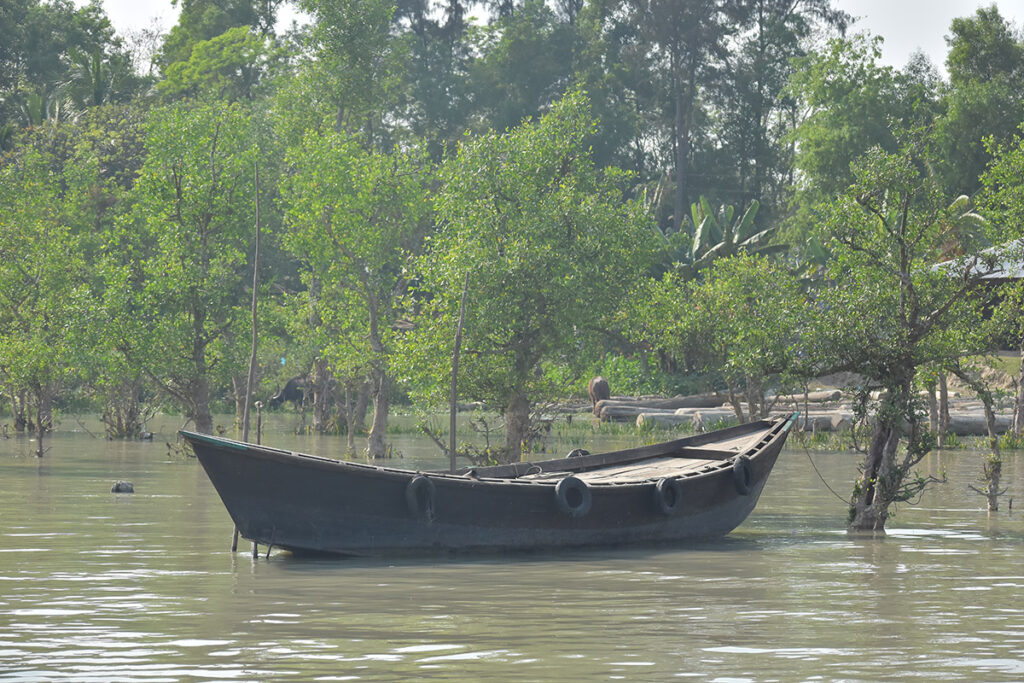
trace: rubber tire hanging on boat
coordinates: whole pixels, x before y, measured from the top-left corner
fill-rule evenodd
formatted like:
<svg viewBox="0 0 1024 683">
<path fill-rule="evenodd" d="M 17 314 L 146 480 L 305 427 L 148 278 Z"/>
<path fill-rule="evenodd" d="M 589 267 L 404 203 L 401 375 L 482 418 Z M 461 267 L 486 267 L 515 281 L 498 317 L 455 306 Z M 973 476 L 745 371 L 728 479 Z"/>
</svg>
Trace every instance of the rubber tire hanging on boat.
<svg viewBox="0 0 1024 683">
<path fill-rule="evenodd" d="M 752 489 L 754 477 L 749 457 L 742 454 L 735 457 L 732 470 L 734 482 L 737 492 L 742 495 L 748 495 Z"/>
<path fill-rule="evenodd" d="M 557 504 L 563 512 L 574 518 L 582 517 L 588 513 L 592 504 L 592 493 L 589 486 L 582 480 L 571 475 L 563 478 L 555 485 L 555 493 Z"/>
<path fill-rule="evenodd" d="M 431 523 L 434 518 L 434 505 L 436 488 L 433 481 L 424 475 L 417 475 L 410 480 L 405 489 L 405 498 L 409 512 L 415 517 Z"/>
<path fill-rule="evenodd" d="M 653 497 L 655 506 L 658 511 L 667 516 L 672 516 L 679 512 L 682 504 L 683 495 L 681 483 L 675 478 L 661 478 L 655 484 Z"/>
</svg>

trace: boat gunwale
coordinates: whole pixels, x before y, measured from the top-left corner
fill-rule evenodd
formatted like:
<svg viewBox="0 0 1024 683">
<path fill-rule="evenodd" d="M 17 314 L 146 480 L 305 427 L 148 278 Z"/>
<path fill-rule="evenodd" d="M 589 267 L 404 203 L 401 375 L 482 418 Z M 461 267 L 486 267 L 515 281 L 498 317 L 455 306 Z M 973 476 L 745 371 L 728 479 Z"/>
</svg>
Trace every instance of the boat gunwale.
<svg viewBox="0 0 1024 683">
<path fill-rule="evenodd" d="M 447 482 L 460 482 L 467 485 L 487 484 L 492 485 L 515 484 L 554 487 L 558 479 L 529 479 L 525 473 L 512 477 L 473 476 L 473 467 L 458 473 L 433 470 L 419 470 L 382 466 L 341 460 L 334 458 L 234 440 L 180 429 L 180 434 L 188 440 L 196 440 L 213 447 L 244 452 L 250 457 L 269 459 L 305 461 L 311 464 L 331 468 L 346 468 L 371 474 L 376 473 L 406 478 L 425 476 Z M 730 456 L 719 460 L 707 460 L 704 466 L 668 477 L 688 480 L 715 474 L 723 469 L 732 468 L 736 457 L 742 455 L 753 459 L 788 431 L 788 424 L 797 419 L 795 413 L 786 418 L 782 417 L 759 421 L 764 424 L 764 437 L 752 446 L 736 452 L 719 451 Z M 657 453 L 632 461 L 628 460 L 630 454 L 638 453 L 651 446 L 632 448 L 584 456 L 579 459 L 621 455 L 625 461 L 638 463 L 648 459 L 680 457 L 671 455 L 671 447 L 684 448 L 693 437 L 684 438 L 652 445 L 655 447 L 665 447 L 669 452 Z M 657 480 L 650 478 L 630 480 L 587 483 L 593 487 L 649 486 Z M 560 463 L 564 459 L 515 463 L 526 467 Z M 585 468 L 569 470 L 541 470 L 541 473 L 551 474 L 563 472 L 568 476 L 585 472 Z M 746 427 L 752 435 L 759 430 L 749 428 L 757 423 L 748 423 L 737 427 Z"/>
</svg>

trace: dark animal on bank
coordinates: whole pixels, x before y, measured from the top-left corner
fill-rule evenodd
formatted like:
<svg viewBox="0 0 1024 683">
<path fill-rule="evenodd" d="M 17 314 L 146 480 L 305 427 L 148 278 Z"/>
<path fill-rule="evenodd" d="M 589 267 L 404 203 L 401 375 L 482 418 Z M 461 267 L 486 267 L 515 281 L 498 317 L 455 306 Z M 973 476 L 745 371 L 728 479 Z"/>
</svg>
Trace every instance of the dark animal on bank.
<svg viewBox="0 0 1024 683">
<path fill-rule="evenodd" d="M 596 415 L 596 406 L 599 401 L 610 398 L 610 389 L 607 380 L 600 375 L 591 379 L 588 385 L 588 393 L 594 410 Z"/>
<path fill-rule="evenodd" d="M 285 401 L 289 401 L 296 405 L 301 404 L 308 383 L 305 377 L 301 376 L 290 378 L 283 388 L 278 390 L 269 400 L 268 404 L 270 408 L 276 408 L 281 406 Z"/>
</svg>

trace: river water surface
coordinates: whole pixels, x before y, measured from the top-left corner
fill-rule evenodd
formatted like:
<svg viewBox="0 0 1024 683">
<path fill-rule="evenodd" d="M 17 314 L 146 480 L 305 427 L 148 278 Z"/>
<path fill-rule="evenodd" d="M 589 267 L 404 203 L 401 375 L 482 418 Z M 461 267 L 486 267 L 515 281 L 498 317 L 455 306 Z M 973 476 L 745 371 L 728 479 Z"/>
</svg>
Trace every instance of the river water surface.
<svg viewBox="0 0 1024 683">
<path fill-rule="evenodd" d="M 981 452 L 960 450 L 933 454 L 923 469 L 948 472 L 949 483 L 930 490 L 916 507 L 901 507 L 885 538 L 854 538 L 844 533 L 845 506 L 827 490 L 813 467 L 840 493 L 847 493 L 857 470 L 854 454 L 786 448 L 752 517 L 721 542 L 676 548 L 610 549 L 557 554 L 388 560 L 298 559 L 277 550 L 253 560 L 247 543 L 230 553 L 232 524 L 197 461 L 167 450 L 175 426 L 169 420 L 154 443 L 107 442 L 69 429 L 56 434 L 44 459 L 33 458 L 34 443 L 18 438 L 0 440 L 0 681 L 39 681 L 463 680 L 810 681 L 1024 681 L 1024 520 L 1019 510 L 987 514 L 981 497 L 967 490 L 981 472 Z M 425 439 L 396 437 L 400 466 L 442 468 L 446 465 Z M 327 455 L 344 443 L 337 438 L 295 437 L 283 422 L 264 443 Z M 1009 454 L 1003 480 L 1024 509 L 1024 456 Z M 638 437 L 595 437 L 591 451 L 640 444 Z M 135 495 L 111 495 L 110 486 L 119 478 L 134 482 Z"/>
</svg>

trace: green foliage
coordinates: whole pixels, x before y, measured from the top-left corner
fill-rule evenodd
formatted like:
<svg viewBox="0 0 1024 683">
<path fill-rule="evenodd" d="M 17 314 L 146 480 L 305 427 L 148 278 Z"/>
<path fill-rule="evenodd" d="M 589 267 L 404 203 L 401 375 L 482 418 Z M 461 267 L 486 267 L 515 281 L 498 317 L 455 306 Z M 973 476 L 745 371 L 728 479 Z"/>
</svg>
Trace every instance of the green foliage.
<svg viewBox="0 0 1024 683">
<path fill-rule="evenodd" d="M 948 205 L 933 180 L 922 176 L 913 148 L 894 155 L 875 148 L 854 166 L 856 182 L 846 194 L 824 207 L 819 237 L 833 255 L 826 277 L 834 284 L 822 293 L 825 314 L 820 327 L 824 342 L 817 348 L 838 367 L 859 372 L 891 389 L 910 367 L 954 358 L 981 345 L 979 301 L 969 296 L 980 277 L 992 267 L 992 258 L 966 257 L 943 268 L 934 267 L 950 252 L 978 255 L 988 236 L 977 230 L 976 216 L 965 211 L 960 200 Z"/>
<path fill-rule="evenodd" d="M 442 170 L 442 188 L 436 200 L 441 229 L 429 238 L 427 255 L 417 262 L 424 297 L 418 322 L 405 354 L 422 396 L 442 400 L 450 369 L 452 342 L 464 280 L 469 277 L 464 349 L 460 365 L 459 392 L 461 397 L 483 400 L 501 410 L 550 397 L 565 389 L 547 385 L 541 366 L 546 361 L 573 364 L 579 344 L 578 338 L 601 326 L 607 316 L 614 312 L 639 272 L 650 262 L 652 232 L 639 204 L 622 200 L 613 172 L 598 173 L 589 156 L 585 141 L 593 129 L 584 97 L 571 94 L 538 121 L 503 133 L 467 138 Z"/>
<path fill-rule="evenodd" d="M 761 204 L 757 200 L 753 201 L 742 216 L 735 217 L 735 206 L 725 206 L 715 213 L 706 197 L 701 196 L 700 201 L 691 205 L 691 217 L 694 233 L 688 253 L 680 254 L 683 258 L 673 264 L 684 278 L 695 278 L 717 259 L 725 258 L 741 253 L 756 255 L 767 255 L 787 250 L 787 246 L 770 243 L 776 231 L 774 227 L 760 228 L 754 223 Z"/>
<path fill-rule="evenodd" d="M 788 137 L 796 149 L 794 165 L 801 178 L 796 199 L 796 213 L 793 220 L 793 243 L 803 243 L 816 219 L 809 212 L 814 205 L 842 194 L 855 179 L 852 163 L 875 146 L 891 154 L 900 147 L 896 131 L 930 122 L 937 94 L 928 90 L 912 72 L 902 72 L 880 64 L 880 39 L 857 35 L 851 38 L 830 40 L 824 49 L 797 60 L 797 69 L 790 81 L 789 92 L 803 103 L 808 113 Z"/>
<path fill-rule="evenodd" d="M 76 111 L 108 102 L 121 101 L 137 94 L 142 81 L 132 73 L 128 56 L 99 3 L 90 3 L 78 8 L 70 1 L 42 2 L 35 0 L 6 0 L 0 8 L 0 102 L 0 125 L 16 120 L 21 126 L 36 126 L 47 120 L 67 119 Z"/>
<path fill-rule="evenodd" d="M 993 261 L 979 253 L 986 240 L 985 225 L 961 200 L 948 203 L 933 178 L 921 172 L 922 143 L 915 140 L 894 155 L 875 148 L 854 165 L 854 183 L 845 194 L 822 207 L 821 238 L 831 251 L 832 261 L 826 273 L 830 285 L 821 292 L 812 355 L 838 369 L 859 373 L 886 391 L 875 413 L 875 428 L 864 463 L 861 481 L 851 504 L 851 528 L 883 529 L 892 504 L 913 499 L 933 478 L 916 475 L 912 469 L 935 445 L 923 426 L 923 407 L 913 385 L 918 369 L 928 363 L 952 366 L 960 356 L 984 350 L 987 339 L 981 322 L 984 299 L 975 295 L 984 275 L 992 271 Z M 970 255 L 936 267 L 949 251 Z M 896 445 L 902 442 L 906 447 L 898 454 Z"/>
<path fill-rule="evenodd" d="M 478 111 L 488 127 L 501 130 L 514 127 L 546 110 L 571 84 L 575 37 L 571 26 L 558 21 L 554 13 L 543 0 L 527 0 L 518 11 L 476 32 L 474 42 L 476 49 L 482 56 L 470 66 L 468 78 L 483 107 Z"/>
<path fill-rule="evenodd" d="M 259 127 L 259 119 L 239 105 L 183 103 L 153 110 L 147 128 L 147 157 L 132 193 L 134 211 L 115 238 L 118 242 L 113 261 L 107 263 L 107 301 L 121 351 L 168 395 L 185 408 L 199 430 L 208 431 L 212 426 L 209 413 L 210 389 L 215 378 L 229 376 L 234 370 L 222 367 L 229 359 L 215 349 L 233 330 L 247 326 L 248 294 L 245 289 L 252 276 L 248 255 L 255 230 L 255 166 L 274 151 L 257 146 L 257 141 L 270 142 Z"/>
<path fill-rule="evenodd" d="M 327 132 L 307 135 L 301 147 L 292 152 L 289 158 L 295 169 L 282 195 L 290 229 L 285 241 L 290 252 L 307 266 L 307 281 L 317 287 L 312 299 L 319 333 L 325 337 L 320 349 L 341 376 L 363 373 L 370 364 L 387 368 L 400 311 L 397 300 L 407 281 L 407 261 L 420 247 L 425 219 L 430 211 L 426 190 L 431 171 L 420 153 L 396 150 L 389 154 L 366 151 L 354 137 L 343 133 Z"/>
<path fill-rule="evenodd" d="M 395 10 L 394 0 L 303 0 L 299 6 L 315 20 L 307 41 L 312 58 L 302 63 L 300 84 L 303 95 L 292 101 L 291 106 L 298 109 L 311 109 L 323 120 L 329 120 L 336 131 L 362 132 L 366 143 L 386 150 L 389 146 L 385 118 L 395 104 L 406 59 L 405 45 L 393 36 L 390 29 Z"/>
<path fill-rule="evenodd" d="M 661 281 L 652 283 L 637 300 L 636 321 L 631 327 L 638 340 L 670 354 L 682 364 L 712 380 L 718 372 L 737 404 L 742 398 L 759 407 L 763 402 L 763 392 L 769 384 L 790 381 L 806 370 L 802 335 L 808 323 L 805 299 L 798 282 L 783 265 L 751 255 L 741 254 L 714 262 L 704 281 L 686 280 L 675 274 L 666 274 Z"/>
<path fill-rule="evenodd" d="M 82 211 L 91 180 L 95 177 L 95 166 L 71 167 L 64 172 L 53 170 L 52 158 L 29 148 L 0 170 L 0 341 L 0 384 L 11 394 L 28 394 L 44 430 L 49 424 L 51 403 L 59 393 L 68 390 L 81 376 L 88 359 L 88 347 L 82 334 L 84 317 L 91 308 L 80 242 Z"/>
<path fill-rule="evenodd" d="M 264 37 L 272 33 L 280 0 L 272 0 L 257 2 L 250 0 L 180 0 L 181 6 L 177 24 L 171 29 L 164 42 L 159 60 L 165 72 L 172 64 L 190 61 L 193 51 L 198 44 L 223 34 L 230 29 L 241 27 L 250 28 Z"/>
<path fill-rule="evenodd" d="M 1024 41 L 994 6 L 979 8 L 973 16 L 954 19 L 947 40 L 950 46 L 947 62 L 950 83 L 944 98 L 945 112 L 934 121 L 937 144 L 934 166 L 947 192 L 974 194 L 981 185 L 980 177 L 991 160 L 996 146 L 1008 143 L 1024 116 L 1024 103 L 1019 95 L 1024 87 Z"/>
<path fill-rule="evenodd" d="M 157 84 L 157 90 L 168 97 L 185 96 L 196 96 L 202 93 L 208 93 L 219 99 L 232 100 L 252 98 L 254 90 L 266 72 L 271 55 L 266 38 L 256 33 L 248 27 L 241 26 L 229 29 L 222 34 L 195 44 L 188 59 L 170 64 L 165 71 L 165 79 Z"/>
</svg>

